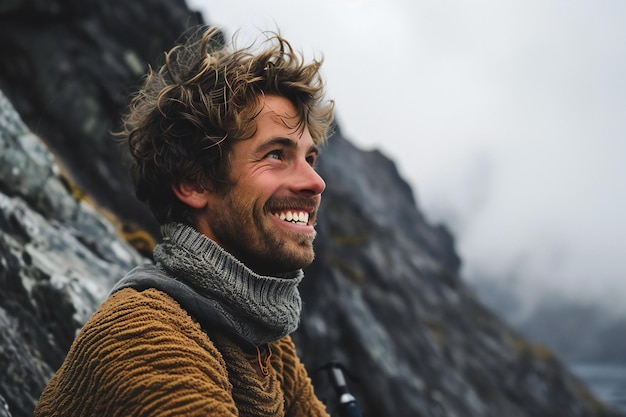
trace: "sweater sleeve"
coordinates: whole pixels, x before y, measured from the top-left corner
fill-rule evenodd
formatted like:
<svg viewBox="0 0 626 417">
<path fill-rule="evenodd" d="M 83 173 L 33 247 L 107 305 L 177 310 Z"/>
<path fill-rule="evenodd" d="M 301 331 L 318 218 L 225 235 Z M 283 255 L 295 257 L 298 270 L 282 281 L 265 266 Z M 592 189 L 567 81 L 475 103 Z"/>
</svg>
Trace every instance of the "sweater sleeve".
<svg viewBox="0 0 626 417">
<path fill-rule="evenodd" d="M 277 350 L 280 356 L 283 369 L 280 373 L 283 379 L 282 383 L 285 395 L 286 411 L 286 417 L 329 417 L 324 404 L 316 397 L 311 380 L 303 364 L 298 357 L 292 340 L 289 336 L 277 342 L 271 349 Z"/>
<path fill-rule="evenodd" d="M 156 290 L 137 291 L 125 288 L 114 294 L 102 305 L 77 336 L 63 364 L 44 391 L 36 408 L 35 416 L 138 416 L 162 417 L 179 416 L 237 416 L 238 412 L 232 397 L 232 387 L 229 383 L 225 364 L 220 354 L 196 323 L 168 296 Z"/>
</svg>

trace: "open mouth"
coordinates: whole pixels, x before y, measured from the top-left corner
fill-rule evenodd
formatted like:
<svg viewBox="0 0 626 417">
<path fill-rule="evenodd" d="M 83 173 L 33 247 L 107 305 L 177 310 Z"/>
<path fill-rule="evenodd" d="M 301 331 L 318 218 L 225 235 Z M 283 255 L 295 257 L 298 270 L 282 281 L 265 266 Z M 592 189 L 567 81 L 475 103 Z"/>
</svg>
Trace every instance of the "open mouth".
<svg viewBox="0 0 626 417">
<path fill-rule="evenodd" d="M 276 212 L 272 213 L 272 215 L 284 221 L 299 225 L 308 225 L 310 215 L 309 212 L 303 211 L 293 210 L 286 211 Z"/>
</svg>

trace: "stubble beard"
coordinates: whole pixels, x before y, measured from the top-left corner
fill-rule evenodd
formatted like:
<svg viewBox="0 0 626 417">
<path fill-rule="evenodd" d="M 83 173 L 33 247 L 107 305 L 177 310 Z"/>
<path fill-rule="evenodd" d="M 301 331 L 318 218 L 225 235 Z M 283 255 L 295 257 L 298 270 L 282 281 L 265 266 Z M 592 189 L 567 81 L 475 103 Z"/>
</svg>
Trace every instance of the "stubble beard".
<svg viewBox="0 0 626 417">
<path fill-rule="evenodd" d="M 255 272 L 265 275 L 274 275 L 297 270 L 305 267 L 312 263 L 314 258 L 313 241 L 316 234 L 300 234 L 282 229 L 278 231 L 271 227 L 272 222 L 271 215 L 267 207 L 271 206 L 271 198 L 265 206 L 260 205 L 259 201 L 255 200 L 249 203 L 235 200 L 230 195 L 224 197 L 229 213 L 224 210 L 212 213 L 212 226 L 216 237 L 226 250 Z"/>
</svg>

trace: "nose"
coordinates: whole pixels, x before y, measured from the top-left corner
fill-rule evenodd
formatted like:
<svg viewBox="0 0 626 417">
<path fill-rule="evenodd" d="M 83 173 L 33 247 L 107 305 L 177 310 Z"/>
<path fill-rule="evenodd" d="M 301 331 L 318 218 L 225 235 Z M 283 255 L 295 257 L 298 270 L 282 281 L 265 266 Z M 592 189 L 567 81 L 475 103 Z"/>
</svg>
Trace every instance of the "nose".
<svg viewBox="0 0 626 417">
<path fill-rule="evenodd" d="M 299 194 L 303 194 L 309 196 L 313 196 L 321 194 L 324 190 L 326 186 L 325 182 L 313 167 L 307 161 L 302 161 L 295 167 L 296 171 L 294 180 L 292 184 L 293 191 Z"/>
</svg>

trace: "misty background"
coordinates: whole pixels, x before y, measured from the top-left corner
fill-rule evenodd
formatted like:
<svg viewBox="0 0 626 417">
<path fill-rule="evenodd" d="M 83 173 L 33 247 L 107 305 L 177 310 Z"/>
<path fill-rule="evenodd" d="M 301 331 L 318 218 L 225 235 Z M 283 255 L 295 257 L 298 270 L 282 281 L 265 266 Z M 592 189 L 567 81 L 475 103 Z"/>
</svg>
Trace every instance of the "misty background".
<svg viewBox="0 0 626 417">
<path fill-rule="evenodd" d="M 411 184 L 421 209 L 432 223 L 444 222 L 452 231 L 463 263 L 462 277 L 482 290 L 484 296 L 506 308 L 506 318 L 517 320 L 532 313 L 538 303 L 557 297 L 584 305 L 599 305 L 626 316 L 626 282 L 626 137 L 626 3 L 622 0 L 578 1 L 567 0 L 461 1 L 368 0 L 276 1 L 187 0 L 190 7 L 202 11 L 208 22 L 220 26 L 229 36 L 237 30 L 242 44 L 257 38 L 259 31 L 278 29 L 306 57 L 324 56 L 323 72 L 327 83 L 327 97 L 336 100 L 337 117 L 345 136 L 362 149 L 378 148 L 395 161 L 403 177 Z"/>
</svg>

